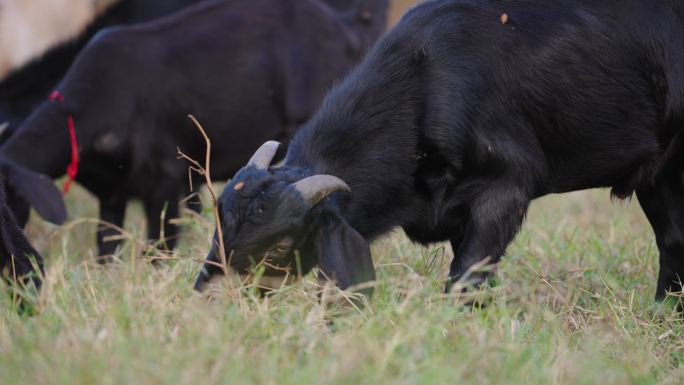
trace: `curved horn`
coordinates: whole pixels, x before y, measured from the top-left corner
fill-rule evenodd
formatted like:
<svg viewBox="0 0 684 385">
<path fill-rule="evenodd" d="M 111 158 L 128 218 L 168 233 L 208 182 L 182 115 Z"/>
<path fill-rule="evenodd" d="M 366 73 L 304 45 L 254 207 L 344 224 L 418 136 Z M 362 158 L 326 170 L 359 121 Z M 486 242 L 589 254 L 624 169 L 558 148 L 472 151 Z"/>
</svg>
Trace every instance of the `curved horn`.
<svg viewBox="0 0 684 385">
<path fill-rule="evenodd" d="M 301 180 L 295 183 L 294 187 L 305 199 L 312 207 L 331 194 L 337 191 L 345 191 L 350 192 L 351 190 L 344 181 L 337 177 L 329 175 L 315 175 Z"/>
<path fill-rule="evenodd" d="M 276 141 L 268 141 L 261 146 L 254 154 L 248 163 L 248 166 L 253 166 L 258 169 L 265 170 L 269 167 L 280 145 L 280 143 Z"/>
</svg>

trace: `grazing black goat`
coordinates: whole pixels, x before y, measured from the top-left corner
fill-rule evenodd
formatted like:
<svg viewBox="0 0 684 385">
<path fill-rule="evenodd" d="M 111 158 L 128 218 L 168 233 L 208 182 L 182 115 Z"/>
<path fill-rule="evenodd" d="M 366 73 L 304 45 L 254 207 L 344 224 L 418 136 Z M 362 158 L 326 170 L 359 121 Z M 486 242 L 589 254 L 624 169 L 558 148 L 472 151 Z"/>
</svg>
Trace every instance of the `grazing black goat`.
<svg viewBox="0 0 684 385">
<path fill-rule="evenodd" d="M 177 217 L 180 197 L 188 194 L 188 163 L 178 160 L 177 148 L 194 159 L 205 159 L 205 142 L 186 116 L 193 113 L 200 121 L 213 141 L 212 177 L 226 179 L 235 173 L 261 143 L 271 138 L 287 139 L 295 128 L 315 112 L 328 89 L 365 54 L 364 42 L 377 38 L 384 28 L 388 0 L 359 0 L 352 11 L 340 15 L 318 0 L 231 0 L 204 2 L 158 21 L 107 30 L 96 37 L 83 51 L 58 87 L 58 100 L 43 103 L 0 150 L 7 157 L 33 170 L 55 177 L 63 175 L 72 153 L 67 122 L 73 118 L 80 157 L 80 167 L 77 180 L 99 198 L 101 220 L 122 226 L 127 203 L 130 198 L 141 198 L 147 215 L 150 239 L 160 237 L 162 212 L 166 208 L 164 232 L 172 249 L 178 230 L 168 222 Z M 103 242 L 114 230 L 103 228 L 98 234 L 100 256 L 114 254 L 117 242 Z M 375 14 L 372 22 L 358 15 Z"/>
<path fill-rule="evenodd" d="M 54 47 L 39 57 L 24 66 L 13 71 L 4 79 L 0 83 L 0 128 L 4 126 L 6 130 L 0 130 L 0 138 L 6 138 L 11 132 L 15 131 L 34 109 L 45 100 L 67 71 L 77 55 L 94 35 L 99 31 L 108 26 L 130 24 L 152 20 L 171 13 L 202 0 L 121 0 L 114 4 L 88 26 L 81 35 L 74 39 Z"/>
<path fill-rule="evenodd" d="M 450 282 L 464 278 L 472 266 L 484 261 L 496 264 L 523 223 L 530 200 L 547 194 L 610 186 L 614 196 L 625 198 L 635 192 L 656 233 L 661 263 L 656 296 L 662 299 L 668 291 L 681 291 L 684 274 L 684 61 L 684 2 L 647 0 L 481 1 L 446 0 L 426 2 L 407 13 L 397 27 L 382 39 L 348 78 L 329 94 L 317 114 L 294 136 L 282 167 L 267 168 L 277 144 L 267 143 L 227 186 L 220 200 L 221 236 L 232 270 L 244 275 L 254 265 L 266 260 L 265 276 L 305 274 L 313 265 L 344 288 L 375 277 L 368 242 L 399 226 L 413 240 L 424 244 L 450 240 L 455 256 L 450 269 Z M 195 287 L 202 289 L 211 278 L 222 276 L 218 246 L 213 246 Z M 486 276 L 475 273 L 469 276 L 479 282 Z"/>
<path fill-rule="evenodd" d="M 41 283 L 39 275 L 34 273 L 42 273 L 43 265 L 43 260 L 41 256 L 30 244 L 17 224 L 13 214 L 8 206 L 4 188 L 0 188 L 0 273 L 4 279 L 22 282 L 32 281 L 37 288 Z M 6 160 L 0 160 L 0 179 L 6 185 L 10 186 L 34 207 L 45 218 L 55 223 L 61 223 L 67 215 L 60 193 L 54 185 L 52 179 L 46 176 L 34 173 Z M 35 272 L 33 263 L 41 271 Z"/>
</svg>

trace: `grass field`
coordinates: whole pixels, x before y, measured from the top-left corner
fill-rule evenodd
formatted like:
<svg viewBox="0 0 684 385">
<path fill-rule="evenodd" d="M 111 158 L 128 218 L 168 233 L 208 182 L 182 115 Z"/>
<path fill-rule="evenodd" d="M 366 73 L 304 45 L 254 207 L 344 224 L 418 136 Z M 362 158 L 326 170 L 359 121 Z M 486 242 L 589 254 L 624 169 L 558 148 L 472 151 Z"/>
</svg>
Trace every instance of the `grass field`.
<svg viewBox="0 0 684 385">
<path fill-rule="evenodd" d="M 496 274 L 499 284 L 480 293 L 489 306 L 474 309 L 458 305 L 456 296 L 441 294 L 451 250 L 442 244 L 426 249 L 410 244 L 400 232 L 376 243 L 373 248 L 378 276 L 376 293 L 367 308 L 359 309 L 336 302 L 324 306 L 318 298 L 319 289 L 311 278 L 262 300 L 249 288 L 228 292 L 209 301 L 190 288 L 209 244 L 211 217 L 185 218 L 186 235 L 179 250 L 158 268 L 150 266 L 139 243 L 144 230 L 137 205 L 130 208 L 129 238 L 118 262 L 105 268 L 92 263 L 94 224 L 80 221 L 58 229 L 33 220 L 29 233 L 47 257 L 47 282 L 37 301 L 37 315 L 20 317 L 6 295 L 0 295 L 0 382 L 4 384 L 341 384 L 353 383 L 386 384 L 684 384 L 684 338 L 681 322 L 669 307 L 652 302 L 658 261 L 652 234 L 636 203 L 611 203 L 605 190 L 545 198 L 534 203 L 527 222 Z M 96 216 L 94 201 L 79 189 L 68 198 L 73 217 Z"/>
<path fill-rule="evenodd" d="M 321 303 L 318 288 L 311 277 L 261 300 L 251 288 L 229 291 L 210 300 L 193 291 L 191 287 L 210 242 L 213 226 L 209 215 L 182 218 L 185 234 L 178 250 L 158 266 L 152 266 L 148 260 L 159 253 L 144 246 L 145 229 L 139 205 L 130 206 L 125 245 L 116 263 L 105 267 L 93 263 L 95 223 L 77 219 L 58 229 L 34 219 L 28 228 L 29 236 L 48 261 L 45 287 L 35 300 L 34 316 L 19 315 L 4 287 L 0 287 L 0 385 L 183 384 L 522 384 L 602 384 L 684 384 L 684 332 L 681 318 L 668 307 L 653 302 L 658 263 L 653 235 L 636 203 L 611 203 L 606 190 L 548 197 L 533 204 L 526 224 L 496 273 L 498 284 L 475 294 L 488 305 L 480 308 L 461 306 L 459 297 L 441 293 L 452 252 L 446 244 L 423 248 L 410 244 L 400 231 L 376 243 L 373 248 L 378 278 L 374 297 L 364 309 L 346 305 L 343 299 Z M 67 197 L 71 218 L 97 217 L 94 199 L 78 188 Z M 395 7 L 392 20 L 402 12 Z"/>
</svg>

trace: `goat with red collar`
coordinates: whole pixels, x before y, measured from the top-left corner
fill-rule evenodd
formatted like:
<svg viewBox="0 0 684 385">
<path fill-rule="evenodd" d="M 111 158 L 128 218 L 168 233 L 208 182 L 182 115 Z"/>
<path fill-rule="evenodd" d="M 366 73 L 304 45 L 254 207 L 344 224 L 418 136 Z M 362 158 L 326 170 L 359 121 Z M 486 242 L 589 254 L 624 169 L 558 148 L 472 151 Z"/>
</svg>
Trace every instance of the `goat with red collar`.
<svg viewBox="0 0 684 385">
<path fill-rule="evenodd" d="M 118 226 L 122 225 L 127 202 L 135 197 L 142 200 L 148 220 L 149 237 L 154 239 L 165 233 L 168 248 L 175 245 L 177 230 L 169 221 L 179 216 L 179 199 L 189 193 L 187 163 L 178 159 L 177 149 L 195 159 L 205 159 L 205 142 L 186 115 L 192 114 L 200 120 L 213 142 L 212 177 L 227 180 L 262 142 L 269 139 L 286 140 L 296 128 L 313 114 L 329 88 L 363 57 L 365 51 L 384 30 L 388 0 L 356 0 L 348 11 L 338 11 L 317 0 L 232 0 L 228 1 L 207 1 L 157 21 L 106 30 L 95 37 L 78 57 L 59 85 L 55 100 L 42 103 L 2 148 L 2 154 L 17 163 L 55 178 L 78 166 L 76 180 L 99 198 L 101 220 Z M 103 241 L 115 231 L 103 227 L 98 233 L 99 255 L 108 256 L 115 252 L 118 243 Z M 165 209 L 163 232 L 160 219 Z M 198 177 L 193 184 L 202 184 Z"/>
</svg>

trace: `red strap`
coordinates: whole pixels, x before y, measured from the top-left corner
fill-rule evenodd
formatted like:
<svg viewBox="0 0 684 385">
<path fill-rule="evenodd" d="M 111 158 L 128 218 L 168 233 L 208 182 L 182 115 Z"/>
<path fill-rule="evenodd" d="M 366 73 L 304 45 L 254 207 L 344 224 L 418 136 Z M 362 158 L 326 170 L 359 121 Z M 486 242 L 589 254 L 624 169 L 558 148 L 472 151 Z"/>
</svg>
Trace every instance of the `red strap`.
<svg viewBox="0 0 684 385">
<path fill-rule="evenodd" d="M 80 160 L 74 120 L 72 114 L 68 113 L 67 117 L 71 146 L 71 161 L 66 170 L 68 178 L 64 185 L 63 190 L 65 194 L 69 192 L 72 183 L 78 173 L 78 167 Z M 54 101 L 64 102 L 64 96 L 58 91 L 54 91 L 49 95 L 49 100 Z"/>
</svg>

